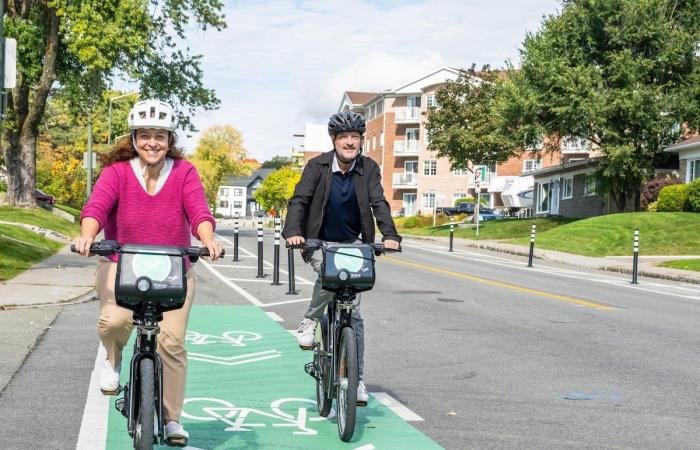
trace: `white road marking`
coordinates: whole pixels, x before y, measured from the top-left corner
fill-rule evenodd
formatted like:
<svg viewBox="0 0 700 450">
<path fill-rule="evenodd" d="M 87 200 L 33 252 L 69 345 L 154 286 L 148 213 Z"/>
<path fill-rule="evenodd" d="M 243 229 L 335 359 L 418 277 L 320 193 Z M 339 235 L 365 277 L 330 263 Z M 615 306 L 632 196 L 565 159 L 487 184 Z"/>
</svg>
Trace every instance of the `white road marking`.
<svg viewBox="0 0 700 450">
<path fill-rule="evenodd" d="M 406 421 L 423 421 L 424 419 L 419 416 L 415 413 L 386 393 L 382 392 L 374 392 L 369 394 L 385 406 L 391 410 L 401 418 Z"/>
<path fill-rule="evenodd" d="M 188 352 L 188 359 L 229 366 L 239 365 L 270 359 L 281 357 L 282 353 L 276 350 L 267 350 L 265 351 L 229 357 L 222 357 L 198 353 Z"/>
<path fill-rule="evenodd" d="M 260 307 L 265 305 L 252 295 L 229 280 L 212 267 L 207 261 L 201 260 L 201 263 L 217 277 L 227 285 L 237 292 L 254 305 Z"/>
<path fill-rule="evenodd" d="M 312 299 L 310 298 L 301 298 L 303 299 L 298 299 L 283 301 L 271 303 L 264 304 L 263 307 L 275 306 L 279 305 L 295 303 L 310 301 Z"/>
<path fill-rule="evenodd" d="M 114 396 L 106 396 L 101 393 L 98 384 L 99 373 L 106 356 L 106 351 L 100 343 L 97 353 L 93 370 L 91 374 L 85 406 L 77 443 L 76 450 L 93 450 L 104 449 L 106 444 L 107 430 L 107 422 L 109 402 Z"/>
<path fill-rule="evenodd" d="M 283 322 L 284 320 L 283 318 L 274 312 L 270 311 L 267 311 L 266 314 L 275 321 L 278 322 Z"/>
<path fill-rule="evenodd" d="M 638 285 L 631 285 L 628 280 L 608 275 L 587 273 L 573 270 L 542 265 L 534 267 L 527 267 L 514 260 L 499 257 L 494 259 L 502 260 L 504 262 L 490 261 L 490 256 L 468 251 L 460 250 L 459 249 L 451 254 L 446 253 L 442 248 L 425 244 L 421 245 L 417 245 L 413 243 L 404 243 L 404 245 L 422 250 L 428 252 L 444 255 L 449 255 L 449 257 L 474 261 L 475 257 L 460 255 L 460 253 L 471 255 L 477 255 L 485 258 L 478 258 L 479 262 L 514 269 L 553 275 L 567 278 L 578 279 L 613 285 L 630 289 L 652 292 L 658 294 L 666 295 L 696 300 L 700 300 L 700 296 L 696 295 L 686 295 L 679 293 L 673 293 L 668 291 L 669 289 L 686 290 L 693 292 L 698 292 L 698 288 L 685 287 L 681 285 L 666 285 L 661 283 L 640 281 Z M 660 289 L 652 289 L 648 287 L 657 287 Z"/>
<path fill-rule="evenodd" d="M 257 266 L 251 266 L 237 265 L 217 264 L 213 264 L 211 265 L 215 267 L 232 268 L 251 269 L 257 269 Z"/>
<path fill-rule="evenodd" d="M 266 283 L 271 284 L 272 277 L 266 277 L 265 279 L 251 278 L 228 278 L 229 280 L 234 281 L 245 282 L 249 282 Z M 294 284 L 299 285 L 312 285 L 315 283 L 305 282 L 297 282 Z"/>
<path fill-rule="evenodd" d="M 370 444 L 367 444 L 360 447 L 355 448 L 354 450 L 375 450 L 376 447 L 374 445 Z"/>
</svg>

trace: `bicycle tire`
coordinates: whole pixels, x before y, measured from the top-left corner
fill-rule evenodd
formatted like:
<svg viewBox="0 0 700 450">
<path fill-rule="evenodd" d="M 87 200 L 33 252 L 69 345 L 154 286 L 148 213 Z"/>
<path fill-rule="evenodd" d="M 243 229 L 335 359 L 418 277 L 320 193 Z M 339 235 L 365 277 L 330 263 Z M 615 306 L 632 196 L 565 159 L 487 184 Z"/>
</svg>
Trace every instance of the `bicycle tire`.
<svg viewBox="0 0 700 450">
<path fill-rule="evenodd" d="M 337 420 L 339 436 L 343 441 L 347 442 L 351 440 L 354 432 L 356 418 L 357 400 L 357 387 L 359 378 L 357 352 L 357 347 L 354 329 L 351 327 L 346 327 L 342 329 L 338 347 L 338 385 L 336 389 L 336 394 Z M 344 389 L 345 379 L 347 379 L 347 384 Z"/>
<path fill-rule="evenodd" d="M 319 377 L 316 381 L 316 401 L 319 415 L 327 418 L 330 413 L 332 406 L 333 395 L 329 385 L 329 378 L 331 378 L 331 365 L 328 357 L 321 356 L 320 352 L 326 352 L 328 347 L 328 319 L 324 316 L 316 327 L 318 327 L 316 337 L 318 343 L 317 352 L 315 352 L 314 362 L 320 373 Z"/>
<path fill-rule="evenodd" d="M 137 450 L 152 450 L 154 443 L 154 420 L 155 398 L 155 381 L 154 360 L 147 358 L 142 358 L 139 363 L 139 406 L 138 417 L 136 425 L 136 431 L 134 435 L 134 448 Z"/>
</svg>

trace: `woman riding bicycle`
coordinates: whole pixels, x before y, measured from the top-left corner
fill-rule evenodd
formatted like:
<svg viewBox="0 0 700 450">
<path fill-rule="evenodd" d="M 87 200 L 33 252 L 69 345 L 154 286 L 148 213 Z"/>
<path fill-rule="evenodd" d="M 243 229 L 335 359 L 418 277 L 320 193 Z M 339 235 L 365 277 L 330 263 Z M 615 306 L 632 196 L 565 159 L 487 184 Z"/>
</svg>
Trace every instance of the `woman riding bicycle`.
<svg viewBox="0 0 700 450">
<path fill-rule="evenodd" d="M 115 240 L 122 244 L 143 244 L 188 247 L 191 241 L 190 233 L 207 247 L 213 260 L 221 255 L 222 245 L 214 237 L 215 220 L 209 210 L 199 175 L 194 166 L 183 158 L 183 152 L 175 146 L 177 138 L 175 133 L 176 123 L 171 106 L 158 100 L 145 100 L 135 104 L 128 117 L 131 137 L 120 140 L 113 149 L 102 157 L 103 170 L 87 203 L 81 212 L 81 235 L 75 242 L 76 251 L 87 257 L 91 246 L 100 230 L 104 230 L 105 239 Z M 184 400 L 187 366 L 187 354 L 185 348 L 185 333 L 194 293 L 194 278 L 189 270 L 187 276 L 187 295 L 183 308 L 164 312 L 158 337 L 158 352 L 163 363 L 164 387 L 165 442 L 169 445 L 186 446 L 189 436 L 179 422 Z M 105 395 L 116 395 L 120 390 L 119 381 L 123 350 L 133 329 L 132 311 L 117 305 L 114 291 L 117 265 L 116 256 L 99 262 L 96 274 L 96 287 L 100 300 L 99 335 L 108 355 L 99 376 L 99 387 Z"/>
</svg>

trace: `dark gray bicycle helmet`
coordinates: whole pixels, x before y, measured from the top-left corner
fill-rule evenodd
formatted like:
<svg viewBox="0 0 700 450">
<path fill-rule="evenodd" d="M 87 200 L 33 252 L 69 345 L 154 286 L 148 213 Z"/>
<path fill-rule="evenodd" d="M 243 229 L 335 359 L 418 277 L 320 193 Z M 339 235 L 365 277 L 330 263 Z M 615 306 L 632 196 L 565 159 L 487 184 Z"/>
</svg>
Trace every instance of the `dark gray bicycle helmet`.
<svg viewBox="0 0 700 450">
<path fill-rule="evenodd" d="M 338 134 L 344 132 L 357 132 L 361 134 L 364 134 L 366 130 L 366 125 L 364 117 L 360 114 L 352 111 L 345 111 L 343 112 L 334 114 L 330 117 L 328 125 L 328 132 L 330 136 L 334 137 Z"/>
</svg>

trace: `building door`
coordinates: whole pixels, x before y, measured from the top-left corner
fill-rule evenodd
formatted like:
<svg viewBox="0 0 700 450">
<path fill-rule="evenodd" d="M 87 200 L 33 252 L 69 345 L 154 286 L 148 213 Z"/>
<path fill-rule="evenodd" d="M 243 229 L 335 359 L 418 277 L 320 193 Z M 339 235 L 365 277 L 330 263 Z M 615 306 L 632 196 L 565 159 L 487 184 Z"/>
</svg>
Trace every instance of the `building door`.
<svg viewBox="0 0 700 450">
<path fill-rule="evenodd" d="M 415 211 L 416 211 L 415 207 L 417 198 L 417 193 L 403 193 L 403 210 L 405 216 L 410 216 L 415 215 Z"/>
<path fill-rule="evenodd" d="M 558 211 L 559 206 L 560 190 L 560 180 L 556 179 L 551 182 L 551 186 L 550 197 L 551 199 L 550 214 L 555 215 L 559 215 L 559 209 Z"/>
</svg>

